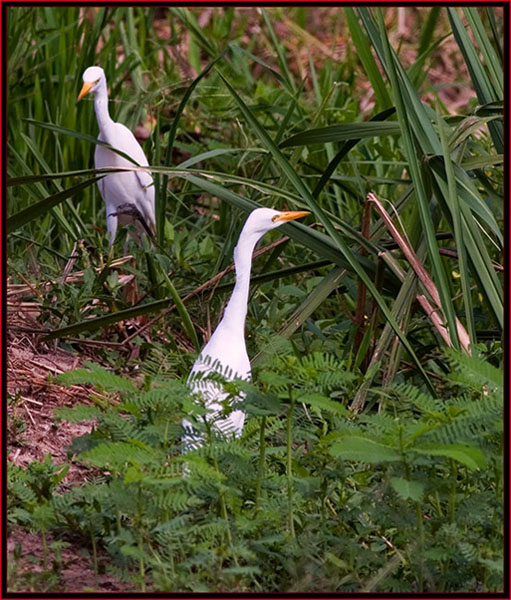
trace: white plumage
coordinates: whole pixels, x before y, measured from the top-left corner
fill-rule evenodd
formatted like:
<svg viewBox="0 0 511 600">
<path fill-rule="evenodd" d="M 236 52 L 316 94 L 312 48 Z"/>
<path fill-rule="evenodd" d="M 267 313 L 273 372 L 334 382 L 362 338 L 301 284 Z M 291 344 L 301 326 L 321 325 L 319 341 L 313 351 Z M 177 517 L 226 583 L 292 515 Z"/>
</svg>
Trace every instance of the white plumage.
<svg viewBox="0 0 511 600">
<path fill-rule="evenodd" d="M 303 211 L 287 211 L 281 212 L 266 208 L 260 208 L 251 212 L 243 228 L 234 252 L 234 261 L 236 276 L 236 282 L 230 299 L 226 307 L 222 318 L 212 336 L 201 352 L 190 373 L 188 381 L 192 392 L 201 394 L 209 411 L 208 419 L 217 416 L 222 409 L 222 402 L 228 395 L 223 390 L 221 384 L 212 381 L 197 379 L 197 373 L 205 375 L 213 370 L 222 373 L 227 380 L 242 379 L 250 379 L 251 375 L 250 363 L 246 348 L 244 329 L 247 311 L 250 277 L 253 251 L 257 243 L 268 231 L 281 225 L 287 221 L 294 220 L 310 213 Z M 233 410 L 224 418 L 216 420 L 215 425 L 223 434 L 239 436 L 243 429 L 245 414 L 240 410 Z M 182 450 L 186 451 L 201 445 L 202 439 L 200 435 L 194 434 L 192 425 L 186 418 L 182 424 L 185 431 Z"/>
<path fill-rule="evenodd" d="M 145 232 L 152 237 L 155 230 L 154 188 L 152 175 L 148 171 L 111 173 L 98 181 L 98 187 L 106 206 L 107 224 L 109 235 L 109 246 L 113 245 L 116 235 L 118 225 L 135 224 L 139 235 Z M 148 166 L 148 162 L 143 150 L 133 134 L 125 125 L 113 121 L 109 114 L 107 85 L 104 71 L 99 67 L 88 67 L 83 74 L 83 86 L 78 97 L 78 102 L 88 93 L 94 93 L 94 104 L 99 130 L 98 139 L 121 151 L 135 161 L 140 166 Z M 95 168 L 116 167 L 132 167 L 136 165 L 118 154 L 98 144 L 95 151 Z"/>
</svg>

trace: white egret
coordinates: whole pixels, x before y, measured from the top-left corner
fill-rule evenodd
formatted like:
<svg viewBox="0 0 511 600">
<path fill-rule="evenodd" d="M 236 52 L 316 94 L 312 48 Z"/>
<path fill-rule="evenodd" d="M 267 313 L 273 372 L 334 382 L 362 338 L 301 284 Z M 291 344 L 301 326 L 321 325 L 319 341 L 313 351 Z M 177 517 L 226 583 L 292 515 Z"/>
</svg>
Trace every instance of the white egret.
<svg viewBox="0 0 511 600">
<path fill-rule="evenodd" d="M 258 208 L 251 212 L 241 232 L 234 254 L 236 280 L 234 288 L 221 320 L 207 344 L 203 348 L 190 373 L 188 383 L 192 392 L 201 394 L 209 413 L 205 418 L 209 419 L 218 416 L 223 407 L 222 402 L 228 395 L 223 389 L 220 383 L 202 378 L 212 371 L 220 372 L 228 381 L 237 378 L 249 380 L 251 376 L 250 361 L 247 353 L 244 333 L 247 308 L 253 251 L 258 241 L 269 231 L 286 222 L 311 214 L 307 211 L 278 211 L 266 208 Z M 225 434 L 241 435 L 246 414 L 240 410 L 233 410 L 226 417 L 215 421 L 215 427 Z M 185 433 L 183 437 L 183 448 L 185 452 L 201 445 L 203 437 L 194 433 L 192 424 L 185 418 L 182 423 Z"/>
<path fill-rule="evenodd" d="M 98 187 L 106 206 L 107 222 L 107 229 L 109 233 L 109 247 L 113 245 L 116 235 L 118 225 L 135 224 L 139 236 L 145 231 L 151 238 L 155 231 L 154 188 L 152 175 L 146 171 L 112 172 L 98 181 Z M 102 68 L 93 66 L 86 69 L 83 75 L 83 86 L 78 97 L 78 102 L 89 93 L 94 93 L 94 104 L 99 130 L 98 139 L 121 151 L 135 161 L 140 166 L 147 166 L 148 162 L 143 150 L 133 134 L 125 125 L 113 121 L 109 115 L 107 86 L 105 74 Z M 95 154 L 95 168 L 120 167 L 134 167 L 133 163 L 120 155 L 100 145 L 96 145 Z M 140 238 L 135 235 L 135 240 Z"/>
</svg>

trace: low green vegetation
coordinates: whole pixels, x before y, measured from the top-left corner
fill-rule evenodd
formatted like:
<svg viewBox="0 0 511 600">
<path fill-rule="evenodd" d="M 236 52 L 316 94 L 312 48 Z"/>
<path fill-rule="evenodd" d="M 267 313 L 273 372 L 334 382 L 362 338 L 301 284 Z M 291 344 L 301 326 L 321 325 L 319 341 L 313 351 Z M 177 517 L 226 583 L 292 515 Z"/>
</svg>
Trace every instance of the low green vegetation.
<svg viewBox="0 0 511 600">
<path fill-rule="evenodd" d="M 57 377 L 58 384 L 91 386 L 91 401 L 55 410 L 56 420 L 94 422 L 91 433 L 73 439 L 66 464 L 55 464 L 50 455 L 23 468 L 9 462 L 7 527 L 38 534 L 43 548 L 42 573 L 22 576 L 16 572 L 19 548 L 10 556 L 9 592 L 40 588 L 65 592 L 59 577 L 64 547 L 88 554 L 97 590 L 99 574 L 107 572 L 128 583 L 133 591 L 182 592 L 483 593 L 503 590 L 502 334 L 503 330 L 503 15 L 501 7 L 405 9 L 414 26 L 408 41 L 396 43 L 395 8 L 253 8 L 105 7 L 8 7 L 8 182 L 8 285 L 26 287 L 24 299 L 38 305 L 28 331 L 39 348 L 59 347 L 79 357 L 84 348 L 94 348 L 94 361 Z M 264 238 L 262 255 L 255 258 L 246 331 L 254 381 L 221 382 L 231 397 L 224 409 L 241 408 L 248 414 L 242 437 L 234 440 L 220 439 L 185 384 L 190 367 L 220 314 L 232 285 L 232 252 L 247 212 L 260 205 L 312 212 L 303 223 L 290 223 Z M 133 129 L 144 123 L 147 137 L 144 146 L 156 183 L 157 243 L 127 246 L 134 259 L 113 263 L 108 255 L 105 214 L 92 165 L 97 126 L 91 101 L 75 102 L 86 66 L 102 65 L 109 84 L 111 115 Z M 204 432 L 204 446 L 186 455 L 181 454 L 181 419 L 186 415 Z M 11 439 L 24 433 L 19 396 L 9 398 Z M 73 462 L 89 468 L 82 484 L 62 485 Z M 466 101 L 453 110 L 446 89 L 467 91 Z M 121 256 L 126 230 L 118 233 L 113 258 Z M 443 80 L 435 73 L 439 63 L 446 68 Z M 135 279 L 137 294 L 126 292 Z"/>
<path fill-rule="evenodd" d="M 205 410 L 195 404 L 184 384 L 173 378 L 156 377 L 145 390 L 137 390 L 130 381 L 95 365 L 59 376 L 62 383 L 94 383 L 104 394 L 119 393 L 122 401 L 100 406 L 82 405 L 56 410 L 59 418 L 77 422 L 94 417 L 97 424 L 91 433 L 76 439 L 69 451 L 74 458 L 106 474 L 62 494 L 55 491 L 67 468 L 54 465 L 49 457 L 42 463 L 32 463 L 27 470 L 12 468 L 9 475 L 9 520 L 44 535 L 51 529 L 57 537 L 80 540 L 90 548 L 96 574 L 99 568 L 96 547 L 102 544 L 121 575 L 141 590 L 179 591 L 361 591 L 405 592 L 416 590 L 443 592 L 498 588 L 502 580 L 502 458 L 501 417 L 503 398 L 502 373 L 484 361 L 453 354 L 444 358 L 452 373 L 443 381 L 449 402 L 407 384 L 390 385 L 380 396 L 382 411 L 371 411 L 352 419 L 345 406 L 359 382 L 336 355 L 317 352 L 302 357 L 288 348 L 256 373 L 258 385 L 241 382 L 225 384 L 235 400 L 241 388 L 247 395 L 241 403 L 249 419 L 241 439 L 226 441 L 216 437 L 211 424 L 200 419 Z M 206 439 L 203 448 L 182 456 L 180 448 L 181 417 L 195 418 Z"/>
</svg>

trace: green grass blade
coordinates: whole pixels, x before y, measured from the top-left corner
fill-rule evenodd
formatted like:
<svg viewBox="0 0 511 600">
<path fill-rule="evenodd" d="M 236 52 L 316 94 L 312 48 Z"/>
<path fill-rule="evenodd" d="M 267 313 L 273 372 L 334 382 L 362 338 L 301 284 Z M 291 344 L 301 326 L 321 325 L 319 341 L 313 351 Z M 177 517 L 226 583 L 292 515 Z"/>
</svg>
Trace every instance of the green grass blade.
<svg viewBox="0 0 511 600">
<path fill-rule="evenodd" d="M 194 345 L 197 352 L 201 349 L 201 345 L 198 339 L 196 331 L 191 318 L 181 298 L 174 285 L 163 268 L 160 271 L 163 276 L 167 288 L 181 318 L 184 328 L 190 339 Z"/>
<path fill-rule="evenodd" d="M 192 94 L 199 83 L 211 70 L 214 65 L 226 54 L 227 50 L 224 50 L 206 66 L 204 70 L 197 76 L 187 89 L 177 109 L 168 135 L 168 139 L 165 157 L 165 166 L 169 166 L 178 126 L 180 120 L 183 112 Z M 157 233 L 158 243 L 163 244 L 166 201 L 168 180 L 168 176 L 163 176 L 159 193 L 160 200 L 159 207 L 159 213 L 156 221 L 160 223 L 160 229 Z"/>
<path fill-rule="evenodd" d="M 201 153 L 190 158 L 178 164 L 177 168 L 185 169 L 198 163 L 219 156 L 228 155 L 236 153 L 267 153 L 263 148 L 230 148 L 228 149 L 216 149 Z"/>
<path fill-rule="evenodd" d="M 22 132 L 20 134 L 26 145 L 31 151 L 36 161 L 46 173 L 50 173 L 52 171 L 43 156 L 35 145 L 32 139 Z M 82 236 L 86 229 L 85 225 L 74 204 L 68 200 L 66 200 L 67 209 L 70 211 L 75 221 L 77 234 Z M 63 191 L 62 187 L 58 181 L 54 181 L 57 192 Z M 68 221 L 66 228 L 68 231 L 73 229 Z M 67 221 L 63 215 L 60 218 Z"/>
<path fill-rule="evenodd" d="M 191 11 L 186 8 L 172 6 L 170 10 L 172 14 L 181 20 L 186 27 L 193 35 L 201 47 L 207 52 L 209 56 L 213 56 L 217 53 L 217 49 L 209 38 L 205 34 L 199 25 L 196 17 Z"/>
<path fill-rule="evenodd" d="M 455 38 L 463 55 L 480 104 L 486 104 L 503 100 L 502 96 L 498 92 L 493 86 L 489 78 L 486 73 L 474 46 L 457 13 L 456 8 L 452 7 L 448 7 L 448 13 Z M 502 123 L 497 122 L 489 123 L 489 128 L 498 153 L 503 153 L 504 146 L 503 131 Z"/>
<path fill-rule="evenodd" d="M 464 7 L 463 11 L 478 43 L 478 46 L 483 56 L 489 74 L 489 78 L 495 92 L 499 98 L 503 97 L 504 88 L 503 71 L 500 61 L 492 45 L 486 32 L 476 7 Z"/>
<path fill-rule="evenodd" d="M 63 191 L 49 196 L 28 208 L 18 212 L 7 219 L 7 226 L 8 234 L 38 218 L 68 198 L 72 197 L 98 181 L 101 177 L 89 179 Z"/>
<path fill-rule="evenodd" d="M 366 122 L 350 123 L 336 125 L 303 131 L 288 138 L 279 144 L 279 148 L 316 144 L 322 144 L 330 142 L 353 140 L 358 140 L 371 137 L 379 137 L 389 135 L 400 135 L 401 131 L 398 123 L 370 121 Z"/>
<path fill-rule="evenodd" d="M 256 56 L 247 50 L 247 49 L 240 46 L 234 42 L 230 42 L 229 47 L 234 56 L 237 54 L 246 56 L 252 61 L 260 65 L 270 72 L 281 84 L 289 93 L 293 94 L 293 90 L 290 87 L 288 81 L 275 69 L 261 58 Z"/>
<path fill-rule="evenodd" d="M 93 144 L 102 146 L 121 156 L 135 165 L 139 166 L 137 162 L 127 154 L 92 136 L 50 123 L 42 122 L 27 118 L 28 119 L 24 119 L 27 123 L 58 133 L 69 136 L 81 140 L 89 142 Z"/>
<path fill-rule="evenodd" d="M 292 94 L 296 93 L 296 86 L 287 62 L 286 56 L 283 50 L 282 45 L 276 35 L 265 8 L 261 7 L 260 10 L 271 38 L 274 48 L 277 54 L 279 64 L 284 75 L 285 79 L 288 83 L 288 88 Z"/>
<path fill-rule="evenodd" d="M 459 204 L 454 167 L 451 158 L 450 151 L 443 125 L 440 115 L 438 115 L 438 129 L 443 150 L 443 155 L 447 181 L 447 188 L 448 194 L 446 199 L 450 209 L 454 228 L 454 239 L 456 243 L 461 287 L 463 302 L 465 310 L 465 317 L 470 340 L 471 349 L 473 349 L 476 341 L 476 334 L 470 285 L 470 280 L 468 262 L 466 248 L 464 241 L 461 213 L 462 209 Z"/>
<path fill-rule="evenodd" d="M 436 6 L 432 6 L 429 11 L 429 13 L 425 24 L 421 32 L 419 42 L 418 56 L 422 55 L 432 43 L 433 37 L 440 13 L 442 7 Z"/>
<path fill-rule="evenodd" d="M 77 323 L 54 330 L 44 337 L 45 341 L 50 341 L 54 339 L 73 336 L 85 332 L 90 333 L 97 330 L 122 321 L 135 318 L 139 316 L 146 315 L 165 309 L 171 304 L 172 299 L 166 299 L 148 303 L 138 306 L 108 314 L 103 316 L 85 320 Z"/>
<path fill-rule="evenodd" d="M 293 222 L 283 225 L 280 229 L 287 235 L 314 251 L 321 257 L 330 261 L 344 268 L 350 269 L 350 263 L 329 237 L 322 233 L 297 222 Z M 249 212 L 261 205 L 230 190 L 213 182 L 194 175 L 183 174 L 182 177 L 212 195 L 217 197 L 242 210 Z M 361 267 L 367 270 L 369 276 L 374 276 L 374 263 L 365 257 L 357 255 L 357 260 Z M 395 289 L 395 280 L 389 278 L 386 282 L 390 289 Z"/>
<path fill-rule="evenodd" d="M 500 246 L 502 247 L 504 243 L 503 236 L 495 217 L 478 192 L 476 187 L 465 171 L 457 165 L 453 163 L 452 168 L 456 181 L 457 195 L 461 197 L 469 208 L 488 226 L 490 231 L 495 235 Z M 434 171 L 447 181 L 446 173 L 445 156 L 440 157 L 431 157 L 429 163 L 432 167 Z"/>
<path fill-rule="evenodd" d="M 373 88 L 376 98 L 377 104 L 381 110 L 389 108 L 392 104 L 391 100 L 377 64 L 372 54 L 367 37 L 364 33 L 354 12 L 353 8 L 345 6 L 344 10 L 351 37 L 357 51 L 358 56 Z"/>
<path fill-rule="evenodd" d="M 350 150 L 356 146 L 360 140 L 360 138 L 354 139 L 345 142 L 337 154 L 332 158 L 315 187 L 312 193 L 315 198 L 318 198 L 321 192 L 330 179 L 343 158 L 348 154 Z M 373 117 L 370 121 L 384 121 L 396 112 L 394 108 L 390 108 L 379 113 Z"/>
<path fill-rule="evenodd" d="M 501 67 L 504 65 L 504 55 L 500 38 L 498 34 L 497 23 L 496 24 L 495 14 L 494 10 L 492 6 L 485 7 L 485 11 L 489 21 L 492 33 L 494 43 L 497 49 L 500 60 Z"/>
</svg>

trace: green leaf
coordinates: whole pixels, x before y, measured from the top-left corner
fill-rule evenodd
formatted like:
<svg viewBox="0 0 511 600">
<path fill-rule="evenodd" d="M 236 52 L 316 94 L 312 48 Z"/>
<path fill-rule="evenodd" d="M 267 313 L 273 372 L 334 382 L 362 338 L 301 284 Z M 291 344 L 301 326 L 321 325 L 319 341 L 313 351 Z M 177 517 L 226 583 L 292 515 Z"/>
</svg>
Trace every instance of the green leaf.
<svg viewBox="0 0 511 600">
<path fill-rule="evenodd" d="M 329 398 L 317 393 L 310 393 L 298 397 L 298 401 L 310 405 L 314 409 L 319 411 L 323 410 L 343 417 L 348 416 L 349 412 L 344 405 L 339 402 L 332 400 Z"/>
<path fill-rule="evenodd" d="M 288 85 L 288 88 L 292 93 L 296 91 L 295 83 L 287 62 L 285 53 L 282 45 L 274 30 L 270 19 L 265 9 L 261 7 L 260 10 L 270 35 L 270 38 L 276 51 L 280 67 L 284 75 Z"/>
<path fill-rule="evenodd" d="M 358 435 L 350 435 L 336 441 L 330 449 L 330 454 L 335 457 L 347 460 L 355 460 L 375 464 L 386 462 L 392 462 L 401 461 L 402 457 L 400 453 L 392 447 L 376 442 L 370 438 Z"/>
<path fill-rule="evenodd" d="M 189 86 L 186 91 L 177 109 L 169 132 L 164 164 L 169 166 L 179 121 L 187 103 L 198 84 L 211 70 L 214 65 L 226 54 L 227 50 L 225 50 L 211 61 Z M 159 206 L 156 206 L 156 218 L 158 230 L 157 233 L 157 238 L 160 244 L 163 243 L 164 237 L 165 207 L 165 203 L 159 200 Z M 168 176 L 165 175 L 162 179 L 161 187 L 157 198 L 165 199 L 168 181 Z M 189 15 L 188 11 L 181 11 L 176 8 L 173 9 L 180 18 L 184 18 L 183 14 Z"/>
<path fill-rule="evenodd" d="M 245 153 L 249 152 L 260 153 L 266 153 L 265 149 L 259 148 L 230 148 L 226 149 L 216 149 L 201 153 L 190 158 L 178 164 L 177 167 L 183 169 L 188 168 L 202 161 L 205 161 L 214 157 L 236 153 Z"/>
<path fill-rule="evenodd" d="M 97 418 L 103 414 L 99 407 L 92 405 L 79 405 L 72 407 L 65 407 L 53 410 L 57 419 L 64 419 L 70 422 L 75 423 L 96 418 Z"/>
<path fill-rule="evenodd" d="M 313 190 L 312 195 L 317 198 L 333 174 L 343 158 L 349 153 L 351 149 L 355 147 L 360 140 L 360 139 L 352 139 L 345 142 L 339 151 L 330 161 L 327 167 L 324 171 L 320 179 Z M 395 113 L 395 108 L 392 107 L 377 114 L 369 120 L 372 122 L 375 121 L 384 121 Z"/>
<path fill-rule="evenodd" d="M 396 477 L 392 477 L 391 482 L 392 486 L 401 498 L 405 499 L 410 499 L 417 502 L 421 501 L 424 491 L 424 486 L 421 482 Z"/>
<path fill-rule="evenodd" d="M 256 366 L 274 352 L 275 344 L 279 338 L 289 338 L 306 320 L 328 297 L 332 292 L 340 286 L 342 280 L 348 271 L 340 267 L 334 267 L 328 274 L 314 289 L 310 294 L 293 313 L 287 320 L 278 333 L 276 333 L 266 345 L 260 349 L 251 362 L 252 366 Z"/>
<path fill-rule="evenodd" d="M 416 146 L 420 144 L 422 151 L 433 152 L 441 146 L 425 109 L 421 102 L 416 89 L 414 89 L 390 44 L 388 37 L 383 15 L 383 9 L 378 10 L 380 34 L 383 43 L 382 52 L 389 78 L 396 108 L 397 116 L 402 128 L 402 140 L 408 163 L 408 168 L 414 187 L 423 231 L 428 245 L 429 257 L 431 261 L 434 281 L 438 290 L 442 308 L 447 324 L 451 341 L 455 347 L 460 348 L 455 313 L 445 268 L 440 256 L 432 215 L 432 201 L 422 174 L 420 162 Z"/>
<path fill-rule="evenodd" d="M 66 135 L 104 147 L 124 158 L 136 166 L 140 166 L 137 162 L 127 154 L 116 148 L 111 146 L 107 143 L 87 134 L 83 134 L 83 133 L 59 126 L 52 123 L 46 123 L 27 118 L 23 120 L 30 124 L 58 133 Z"/>
<path fill-rule="evenodd" d="M 500 85 L 495 86 L 486 71 L 480 59 L 478 51 L 458 15 L 456 7 L 448 7 L 447 10 L 453 33 L 463 55 L 466 64 L 479 101 L 482 105 L 503 100 Z M 504 149 L 504 135 L 502 122 L 493 122 L 489 124 L 490 132 L 498 153 L 502 153 Z M 501 71 L 501 65 L 496 65 L 496 72 Z"/>
<path fill-rule="evenodd" d="M 273 388 L 278 388 L 287 386 L 291 385 L 295 383 L 293 379 L 280 374 L 273 371 L 261 371 L 259 374 L 259 380 L 263 383 Z"/>
<path fill-rule="evenodd" d="M 344 8 L 347 23 L 353 43 L 356 48 L 358 56 L 371 83 L 379 106 L 383 109 L 391 106 L 391 101 L 384 82 L 377 64 L 373 56 L 369 42 L 361 27 L 352 7 L 346 7 Z"/>
<path fill-rule="evenodd" d="M 452 360 L 456 369 L 448 377 L 455 381 L 461 381 L 466 384 L 470 384 L 475 390 L 482 391 L 483 386 L 490 386 L 488 393 L 497 393 L 502 394 L 504 386 L 504 372 L 502 367 L 498 368 L 494 366 L 487 360 L 483 360 L 479 357 L 467 356 L 456 352 L 451 349 L 445 349 L 446 353 Z"/>
<path fill-rule="evenodd" d="M 131 465 L 129 466 L 124 475 L 124 483 L 129 484 L 127 483 L 138 482 L 144 479 L 144 474 L 139 467 Z"/>
<path fill-rule="evenodd" d="M 147 303 L 127 309 L 111 313 L 94 318 L 88 319 L 51 331 L 43 339 L 46 341 L 61 337 L 72 336 L 85 331 L 89 333 L 103 327 L 125 320 L 152 313 L 166 308 L 172 303 L 172 299 L 165 299 Z"/>
<path fill-rule="evenodd" d="M 59 374 L 56 381 L 60 384 L 72 385 L 75 384 L 86 384 L 99 385 L 107 389 L 114 391 L 139 392 L 130 379 L 116 375 L 97 365 L 88 362 L 89 369 L 78 369 Z"/>
<path fill-rule="evenodd" d="M 450 444 L 448 445 L 435 446 L 429 447 L 421 446 L 416 446 L 410 449 L 418 453 L 431 456 L 443 456 L 457 461 L 467 466 L 470 470 L 483 469 L 486 467 L 486 460 L 484 454 L 480 449 L 467 446 L 460 444 Z"/>
<path fill-rule="evenodd" d="M 391 122 L 368 121 L 368 122 L 347 123 L 307 130 L 294 135 L 288 138 L 279 144 L 280 148 L 304 145 L 321 144 L 332 142 L 366 138 L 371 137 L 379 137 L 389 135 L 399 135 L 401 132 L 399 123 Z"/>
<path fill-rule="evenodd" d="M 91 464 L 99 468 L 114 468 L 124 470 L 128 464 L 139 466 L 150 463 L 160 458 L 157 452 L 151 449 L 147 449 L 128 442 L 103 442 L 91 449 L 80 453 L 80 459 L 87 460 Z"/>
<path fill-rule="evenodd" d="M 101 177 L 87 180 L 60 192 L 47 197 L 24 210 L 18 212 L 7 219 L 7 225 L 8 233 L 11 233 L 44 214 L 68 198 L 75 196 L 86 188 L 98 181 Z M 84 197 L 82 193 L 79 199 Z"/>
</svg>

